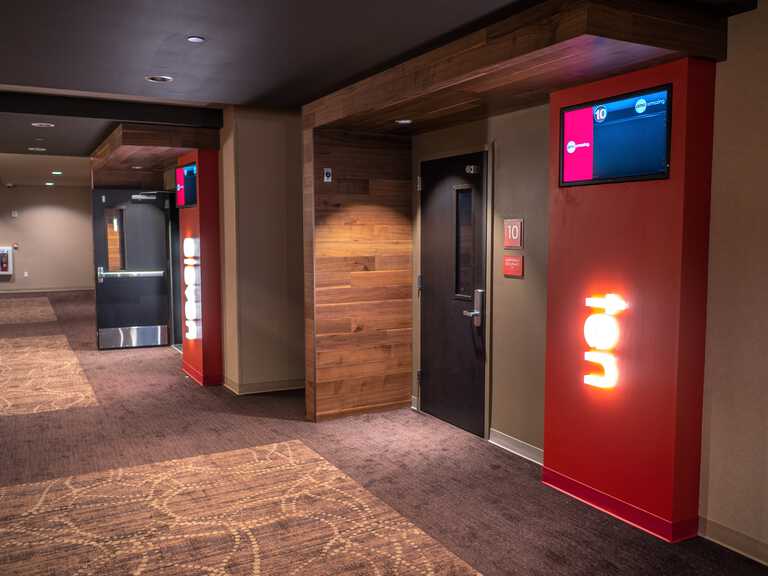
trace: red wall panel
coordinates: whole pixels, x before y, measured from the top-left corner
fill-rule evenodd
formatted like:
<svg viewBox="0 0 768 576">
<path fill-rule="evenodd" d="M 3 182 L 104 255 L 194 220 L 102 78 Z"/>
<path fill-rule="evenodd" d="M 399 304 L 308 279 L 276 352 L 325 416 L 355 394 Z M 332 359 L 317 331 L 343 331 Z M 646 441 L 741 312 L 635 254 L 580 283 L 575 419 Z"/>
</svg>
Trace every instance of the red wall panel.
<svg viewBox="0 0 768 576">
<path fill-rule="evenodd" d="M 199 150 L 179 158 L 178 165 L 182 166 L 192 163 L 197 163 L 198 174 L 197 189 L 197 205 L 180 209 L 180 228 L 181 238 L 196 237 L 200 239 L 201 289 L 202 307 L 202 338 L 197 340 L 186 339 L 186 329 L 183 344 L 183 368 L 186 374 L 201 385 L 221 385 L 223 380 L 222 338 L 221 333 L 221 284 L 219 218 L 219 169 L 218 150 Z M 186 303 L 182 287 L 182 304 Z M 183 254 L 181 276 L 183 280 Z"/>
<path fill-rule="evenodd" d="M 550 173 L 550 227 L 545 414 L 544 481 L 670 541 L 695 535 L 697 529 L 708 244 L 708 234 L 715 63 L 686 59 L 554 93 L 551 97 Z M 560 108 L 607 97 L 672 83 L 670 179 L 559 188 Z M 583 357 L 588 348 L 583 336 L 583 324 L 591 312 L 583 302 L 588 295 L 618 292 L 631 306 L 618 317 L 622 332 L 615 352 L 619 366 L 619 383 L 613 390 L 583 385 L 583 375 L 591 371 Z"/>
</svg>

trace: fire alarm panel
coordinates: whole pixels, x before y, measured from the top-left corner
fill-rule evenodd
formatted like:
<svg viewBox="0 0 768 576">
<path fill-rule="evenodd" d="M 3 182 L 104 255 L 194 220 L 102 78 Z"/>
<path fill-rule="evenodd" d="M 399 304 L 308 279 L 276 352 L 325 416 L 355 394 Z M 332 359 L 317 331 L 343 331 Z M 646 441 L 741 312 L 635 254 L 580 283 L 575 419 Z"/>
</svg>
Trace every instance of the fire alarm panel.
<svg viewBox="0 0 768 576">
<path fill-rule="evenodd" d="M 0 276 L 11 276 L 13 273 L 13 247 L 5 246 L 0 248 Z"/>
</svg>

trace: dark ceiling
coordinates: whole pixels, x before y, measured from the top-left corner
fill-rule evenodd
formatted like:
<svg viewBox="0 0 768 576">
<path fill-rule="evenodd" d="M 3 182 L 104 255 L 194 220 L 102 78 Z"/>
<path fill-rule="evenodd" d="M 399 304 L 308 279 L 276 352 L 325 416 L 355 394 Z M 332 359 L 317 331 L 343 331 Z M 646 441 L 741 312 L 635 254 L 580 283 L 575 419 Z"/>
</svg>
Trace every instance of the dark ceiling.
<svg viewBox="0 0 768 576">
<path fill-rule="evenodd" d="M 0 4 L 0 21 L 3 25 L 0 46 L 0 84 L 65 89 L 176 100 L 199 103 L 248 104 L 294 108 L 406 55 L 515 3 L 508 0 L 271 0 L 66 0 L 3 0 Z M 154 86 L 143 79 L 151 74 L 174 76 L 174 83 Z M 198 45 L 185 41 L 190 34 L 204 35 L 208 42 Z"/>
<path fill-rule="evenodd" d="M 0 152 L 27 152 L 28 146 L 42 145 L 51 154 L 88 155 L 116 122 L 156 122 L 180 125 L 211 125 L 221 121 L 217 110 L 28 95 L 26 91 L 74 91 L 117 100 L 135 98 L 209 106 L 243 104 L 292 109 L 350 83 L 504 17 L 540 0 L 66 0 L 0 0 L 0 21 L 4 29 L 0 39 L 0 80 Z M 698 0 L 702 9 L 737 11 L 754 7 L 754 0 Z M 31 129 L 30 122 L 42 120 L 41 113 L 58 126 L 52 130 Z M 175 82 L 157 85 L 145 81 L 145 75 L 173 75 Z M 202 35 L 208 40 L 201 45 L 187 42 L 187 35 Z"/>
<path fill-rule="evenodd" d="M 113 128 L 115 123 L 109 120 L 59 116 L 50 116 L 4 113 L 0 112 L 0 153 L 27 154 L 29 147 L 45 148 L 45 152 L 38 152 L 47 155 L 88 156 Z M 44 122 L 56 124 L 54 128 L 36 128 L 31 125 L 35 122 Z"/>
</svg>

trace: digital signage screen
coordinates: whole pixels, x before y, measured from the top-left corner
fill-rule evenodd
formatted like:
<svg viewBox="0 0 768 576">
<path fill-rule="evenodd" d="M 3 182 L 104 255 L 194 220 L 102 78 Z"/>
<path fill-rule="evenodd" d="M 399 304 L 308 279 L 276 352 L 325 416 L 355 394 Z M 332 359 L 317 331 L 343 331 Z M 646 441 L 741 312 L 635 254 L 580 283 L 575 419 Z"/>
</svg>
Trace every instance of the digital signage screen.
<svg viewBox="0 0 768 576">
<path fill-rule="evenodd" d="M 186 207 L 195 205 L 197 200 L 196 188 L 197 180 L 197 167 L 195 163 L 187 166 L 176 168 L 176 205 L 179 207 Z"/>
<path fill-rule="evenodd" d="M 560 169 L 560 186 L 568 186 L 638 180 L 661 179 L 669 177 L 669 148 L 671 117 L 671 86 L 663 86 L 604 100 L 567 107 L 561 110 Z"/>
</svg>

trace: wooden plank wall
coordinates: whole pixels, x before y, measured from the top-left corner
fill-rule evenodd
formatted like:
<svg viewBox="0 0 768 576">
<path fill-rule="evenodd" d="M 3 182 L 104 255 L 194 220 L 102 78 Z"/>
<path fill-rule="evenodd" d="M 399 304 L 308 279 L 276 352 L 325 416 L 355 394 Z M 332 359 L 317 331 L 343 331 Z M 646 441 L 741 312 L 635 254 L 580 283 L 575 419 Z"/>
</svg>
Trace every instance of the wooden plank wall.
<svg viewBox="0 0 768 576">
<path fill-rule="evenodd" d="M 413 223 L 410 137 L 327 130 L 306 131 L 305 152 L 313 160 L 305 165 L 305 233 L 306 242 L 305 255 L 309 254 L 311 274 L 307 281 L 307 360 L 307 414 L 310 420 L 358 411 L 410 403 L 412 365 L 412 227 Z M 333 183 L 323 182 L 323 168 L 333 169 Z M 314 193 L 312 198 L 306 198 L 309 189 Z"/>
</svg>

